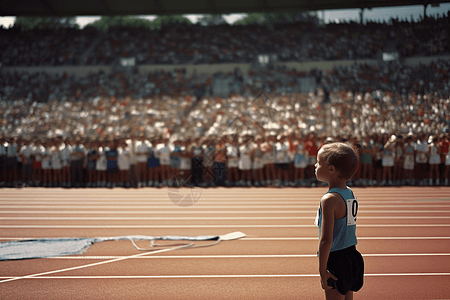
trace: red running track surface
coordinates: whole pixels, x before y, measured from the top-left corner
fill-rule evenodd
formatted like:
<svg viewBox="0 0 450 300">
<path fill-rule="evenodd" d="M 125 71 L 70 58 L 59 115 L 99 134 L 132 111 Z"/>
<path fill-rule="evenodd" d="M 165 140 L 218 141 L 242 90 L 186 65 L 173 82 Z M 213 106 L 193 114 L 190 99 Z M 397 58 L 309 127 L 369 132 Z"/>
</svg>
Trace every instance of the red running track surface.
<svg viewBox="0 0 450 300">
<path fill-rule="evenodd" d="M 106 242 L 95 244 L 83 254 L 63 257 L 12 261 L 0 261 L 0 299 L 323 299 L 324 294 L 320 286 L 316 253 L 318 244 L 318 230 L 313 224 L 319 201 L 327 188 L 292 188 L 204 189 L 196 204 L 189 207 L 178 207 L 170 201 L 167 189 L 57 189 L 27 188 L 27 189 L 0 189 L 0 241 L 48 237 L 97 237 L 131 235 L 161 236 L 166 235 L 220 235 L 235 231 L 243 231 L 247 236 L 241 240 L 225 241 L 211 247 L 147 253 L 136 250 L 129 241 Z M 356 295 L 354 299 L 449 299 L 450 292 L 450 187 L 403 187 L 399 188 L 353 188 L 359 202 L 357 229 L 358 249 L 365 258 L 365 285 Z M 149 242 L 139 241 L 138 246 L 149 247 Z M 188 189 L 182 189 L 180 193 L 189 193 Z"/>
</svg>

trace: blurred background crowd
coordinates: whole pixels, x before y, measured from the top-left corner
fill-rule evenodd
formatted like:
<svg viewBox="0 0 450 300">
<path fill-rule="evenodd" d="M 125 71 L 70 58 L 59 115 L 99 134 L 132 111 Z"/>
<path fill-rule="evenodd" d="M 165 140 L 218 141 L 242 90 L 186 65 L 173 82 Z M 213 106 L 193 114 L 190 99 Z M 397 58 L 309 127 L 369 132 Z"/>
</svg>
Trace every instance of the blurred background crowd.
<svg viewBox="0 0 450 300">
<path fill-rule="evenodd" d="M 179 65 L 170 70 L 155 70 L 143 73 L 136 70 L 94 71 L 80 77 L 68 72 L 22 71 L 0 72 L 0 186 L 122 187 L 171 186 L 182 184 L 200 186 L 316 186 L 314 167 L 317 152 L 323 144 L 334 140 L 350 142 L 360 154 L 361 162 L 358 172 L 349 184 L 365 186 L 382 185 L 448 185 L 450 158 L 448 152 L 450 125 L 450 60 L 442 58 L 412 66 L 397 60 L 377 64 L 361 62 L 322 70 L 313 68 L 306 72 L 278 64 L 254 65 L 245 71 L 238 67 L 228 72 L 205 73 L 187 72 L 180 64 L 252 63 L 260 53 L 275 53 L 278 62 L 298 62 L 351 59 L 379 59 L 382 49 L 394 49 L 403 57 L 449 55 L 449 15 L 414 21 L 393 20 L 389 22 L 345 23 L 315 26 L 308 21 L 268 26 L 232 26 L 170 25 L 158 30 L 139 28 L 113 27 L 104 33 L 93 27 L 22 31 L 18 28 L 0 29 L 0 59 L 3 67 L 113 65 L 121 58 L 134 57 L 138 64 L 154 64 Z M 300 80 L 313 78 L 315 88 L 305 93 L 300 88 Z M 219 81 L 227 83 L 227 93 L 218 95 L 213 85 Z"/>
<path fill-rule="evenodd" d="M 121 57 L 136 57 L 138 64 L 167 64 L 245 62 L 250 62 L 261 52 L 275 52 L 281 61 L 300 61 L 369 58 L 375 58 L 383 48 L 392 46 L 396 48 L 403 57 L 422 55 L 436 55 L 450 52 L 449 31 L 449 16 L 445 13 L 440 16 L 413 21 L 395 19 L 379 22 L 367 22 L 363 25 L 355 22 L 331 23 L 321 27 L 315 26 L 309 22 L 299 22 L 284 24 L 275 24 L 271 26 L 251 25 L 242 26 L 225 24 L 212 27 L 198 24 L 174 24 L 161 29 L 112 27 L 106 33 L 90 26 L 83 29 L 66 28 L 56 30 L 38 29 L 24 33 L 20 28 L 0 29 L 0 48 L 3 49 L 0 58 L 3 64 L 8 66 L 19 65 L 35 66 L 44 65 L 106 65 Z"/>
</svg>

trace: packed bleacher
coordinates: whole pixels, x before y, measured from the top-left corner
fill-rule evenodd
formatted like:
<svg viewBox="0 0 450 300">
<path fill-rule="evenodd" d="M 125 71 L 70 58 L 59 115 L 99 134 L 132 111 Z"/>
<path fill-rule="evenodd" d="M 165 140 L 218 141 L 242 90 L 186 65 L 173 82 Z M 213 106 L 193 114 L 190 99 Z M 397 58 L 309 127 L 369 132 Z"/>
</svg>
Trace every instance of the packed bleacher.
<svg viewBox="0 0 450 300">
<path fill-rule="evenodd" d="M 450 25 L 449 13 L 414 21 L 394 19 L 381 22 L 367 22 L 363 25 L 354 22 L 332 23 L 321 26 L 316 26 L 306 22 L 279 24 L 271 26 L 260 25 L 242 26 L 234 25 L 203 26 L 198 24 L 165 26 L 161 29 L 155 29 L 112 27 L 105 33 L 91 26 L 82 29 L 36 30 L 22 32 L 20 28 L 0 29 L 0 59 L 5 66 L 79 65 L 109 65 L 122 57 L 135 57 L 138 64 L 196 64 L 253 62 L 259 53 L 276 53 L 280 61 L 299 61 L 374 58 L 386 47 L 394 45 L 402 57 L 419 56 L 429 56 L 450 53 L 450 43 L 448 38 Z"/>
</svg>

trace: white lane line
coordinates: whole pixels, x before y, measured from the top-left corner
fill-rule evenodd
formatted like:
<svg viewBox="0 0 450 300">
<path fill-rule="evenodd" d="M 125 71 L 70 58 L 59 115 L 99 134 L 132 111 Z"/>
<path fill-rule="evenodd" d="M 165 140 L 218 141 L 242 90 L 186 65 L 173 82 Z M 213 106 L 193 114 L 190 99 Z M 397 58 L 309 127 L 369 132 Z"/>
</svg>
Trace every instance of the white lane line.
<svg viewBox="0 0 450 300">
<path fill-rule="evenodd" d="M 241 239 L 243 241 L 247 240 L 250 241 L 316 241 L 320 239 L 317 237 L 266 237 L 256 238 L 246 237 Z M 431 236 L 423 237 L 416 237 L 359 237 L 358 236 L 357 240 L 449 240 L 450 236 L 442 237 L 435 237 Z M 40 239 L 57 238 L 55 237 L 0 237 L 0 239 L 5 241 L 10 240 L 31 240 Z"/>
<path fill-rule="evenodd" d="M 93 203 L 94 200 L 96 204 L 109 205 L 115 205 L 125 203 L 129 205 L 156 204 L 160 205 L 167 204 L 169 198 L 167 197 L 163 199 L 149 199 L 138 201 L 130 200 L 129 197 L 120 199 L 113 201 L 96 198 L 89 200 L 86 198 L 60 201 L 62 200 L 28 200 L 14 199 L 6 200 L 4 199 L 0 200 L 0 205 L 17 204 L 17 205 L 38 204 L 45 204 L 72 205 L 76 204 L 80 205 L 84 204 L 88 205 Z M 268 204 L 272 203 L 279 204 L 289 204 L 291 203 L 301 205 L 310 205 L 317 204 L 320 200 L 320 198 L 308 200 L 303 199 L 283 200 L 276 199 L 264 200 L 259 199 L 257 200 L 248 200 L 244 199 L 240 201 L 214 200 L 201 199 L 199 200 L 201 204 L 245 204 L 249 205 L 258 204 Z M 442 204 L 442 202 L 448 202 L 450 199 L 445 199 L 439 200 L 435 199 L 431 200 L 397 200 L 389 201 L 367 200 L 360 200 L 365 204 L 376 203 L 372 205 L 377 205 L 407 204 L 412 204 L 421 206 L 436 205 L 442 205 L 446 206 L 446 204 Z M 429 202 L 437 202 L 441 204 L 434 204 Z"/>
<path fill-rule="evenodd" d="M 242 275 L 157 275 L 153 276 L 149 275 L 125 276 L 65 276 L 49 276 L 29 277 L 19 278 L 22 279 L 173 279 L 196 278 L 291 278 L 314 277 L 319 277 L 319 274 L 252 274 Z M 450 276 L 450 273 L 377 273 L 372 274 L 364 274 L 364 277 L 388 277 L 415 276 Z M 0 279 L 13 279 L 18 277 L 5 276 L 1 276 Z M 1 283 L 6 281 L 0 281 Z"/>
<path fill-rule="evenodd" d="M 315 210 L 290 210 L 276 211 L 278 210 L 270 211 L 259 210 L 245 211 L 234 211 L 188 210 L 159 211 L 153 210 L 100 210 L 28 210 L 0 211 L 0 215 L 5 214 L 79 214 L 124 214 L 143 215 L 148 214 L 152 215 L 157 214 L 168 214 L 172 215 L 177 214 L 212 214 L 216 215 L 225 214 L 294 214 L 312 214 L 315 216 L 317 209 Z M 434 214 L 439 213 L 450 213 L 450 210 L 376 210 L 371 210 L 363 211 L 359 210 L 358 215 L 373 214 L 394 214 L 392 213 L 407 214 L 432 213 Z"/>
<path fill-rule="evenodd" d="M 40 276 L 58 273 L 69 271 L 86 268 L 115 262 L 133 258 L 142 256 L 155 254 L 184 248 L 189 247 L 189 244 L 176 247 L 157 250 L 150 252 L 146 252 L 133 255 L 129 256 L 126 256 L 105 261 L 93 263 L 90 264 L 73 267 L 44 272 L 32 274 L 24 276 L 14 277 L 10 277 L 7 279 L 0 281 L 0 283 L 3 283 L 17 280 L 33 278 Z"/>
<path fill-rule="evenodd" d="M 228 258 L 232 259 L 237 258 L 313 258 L 317 258 L 317 254 L 300 254 L 296 255 L 197 255 L 175 256 L 154 256 L 136 257 L 139 259 L 201 259 L 224 258 Z M 362 254 L 363 257 L 419 257 L 442 256 L 450 256 L 450 253 L 402 253 L 400 254 Z M 126 256 L 63 256 L 59 257 L 51 257 L 47 259 L 76 260 L 100 260 L 120 258 Z"/>
<path fill-rule="evenodd" d="M 249 208 L 253 209 L 258 208 L 309 208 L 317 209 L 319 205 L 304 205 L 300 204 L 294 205 L 281 205 L 277 204 L 269 205 L 221 205 L 208 205 L 196 204 L 186 209 L 199 208 L 209 209 L 214 208 L 237 208 L 244 209 Z M 18 208 L 20 209 L 25 208 L 30 209 L 35 208 L 39 209 L 48 208 L 62 208 L 60 207 L 75 209 L 104 209 L 106 205 L 83 205 L 61 204 L 56 204 L 52 205 L 0 205 L 0 209 L 14 209 Z M 109 208 L 122 209 L 157 209 L 180 208 L 169 202 L 167 205 L 113 205 Z M 382 205 L 384 204 L 376 205 L 367 205 L 361 204 L 359 209 L 372 208 L 386 208 L 386 212 L 388 212 L 390 208 L 424 208 L 424 205 Z M 449 208 L 450 205 L 428 205 L 427 208 Z M 442 210 L 434 210 L 438 212 Z"/>
<path fill-rule="evenodd" d="M 242 224 L 236 225 L 231 224 L 225 225 L 215 225 L 217 224 L 209 225 L 187 225 L 183 224 L 175 225 L 114 225 L 110 224 L 96 225 L 37 225 L 33 224 L 27 225 L 5 225 L 1 224 L 0 228 L 70 228 L 86 228 L 90 229 L 97 228 L 317 228 L 316 225 L 257 225 Z M 365 228 L 380 227 L 388 227 L 386 228 L 395 227 L 450 227 L 450 224 L 360 224 L 357 228 L 367 227 Z"/>
<path fill-rule="evenodd" d="M 149 221 L 156 220 L 154 221 L 163 220 L 314 220 L 314 217 L 236 217 L 168 217 L 124 217 L 116 216 L 114 217 L 0 217 L 0 220 L 69 220 L 89 220 L 93 221 L 100 220 L 119 221 L 124 220 L 144 220 Z M 450 219 L 450 216 L 366 216 L 358 216 L 358 220 L 365 219 L 435 219 Z"/>
<path fill-rule="evenodd" d="M 246 237 L 241 239 L 241 241 L 300 241 L 317 241 L 320 239 L 317 237 L 258 237 L 260 238 L 254 237 Z M 358 236 L 357 238 L 359 241 L 364 240 L 450 240 L 450 236 L 440 237 L 426 236 L 428 237 L 415 237 L 417 236 L 409 237 L 390 237 L 392 236 L 386 237 L 362 237 Z M 8 241 L 11 240 L 33 240 L 38 239 L 57 238 L 55 237 L 0 237 L 0 240 Z"/>
</svg>

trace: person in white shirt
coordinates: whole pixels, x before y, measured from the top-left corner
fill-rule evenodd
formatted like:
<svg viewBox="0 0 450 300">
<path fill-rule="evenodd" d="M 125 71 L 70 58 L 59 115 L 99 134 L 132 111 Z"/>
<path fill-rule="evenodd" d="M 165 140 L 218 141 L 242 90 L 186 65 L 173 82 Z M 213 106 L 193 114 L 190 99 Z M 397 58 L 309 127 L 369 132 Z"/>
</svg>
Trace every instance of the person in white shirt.
<svg viewBox="0 0 450 300">
<path fill-rule="evenodd" d="M 416 142 L 415 151 L 416 158 L 415 156 L 415 166 L 416 182 L 418 182 L 420 186 L 426 185 L 425 184 L 426 173 L 428 158 L 428 148 L 427 135 L 423 133 L 419 135 L 419 138 Z"/>
<path fill-rule="evenodd" d="M 69 187 L 71 182 L 71 181 L 70 159 L 72 150 L 71 142 L 69 138 L 65 138 L 63 143 L 59 145 L 60 152 L 60 156 L 62 169 L 61 176 L 62 186 L 65 187 Z"/>
<path fill-rule="evenodd" d="M 62 166 L 60 150 L 60 145 L 58 141 L 54 140 L 51 147 L 50 151 L 51 159 L 51 164 L 53 175 L 53 186 L 60 186 L 62 183 Z"/>
<path fill-rule="evenodd" d="M 163 141 L 163 145 L 157 150 L 157 156 L 158 156 L 160 160 L 161 170 L 161 178 L 163 186 L 167 186 L 169 184 L 168 181 L 170 173 L 170 160 L 171 150 L 168 143 L 169 143 L 169 139 L 164 137 Z"/>
<path fill-rule="evenodd" d="M 230 186 L 238 184 L 239 180 L 240 180 L 239 175 L 238 164 L 239 166 L 239 146 L 237 138 L 237 136 L 229 136 L 227 140 L 226 148 L 227 160 L 227 178 L 226 183 L 225 181 L 226 186 Z"/>
<path fill-rule="evenodd" d="M 51 141 L 48 140 L 44 142 L 44 151 L 42 157 L 42 170 L 43 174 L 42 179 L 42 186 L 45 187 L 50 186 L 51 180 L 51 144 L 52 146 Z"/>
<path fill-rule="evenodd" d="M 238 165 L 241 172 L 241 179 L 239 182 L 241 186 L 245 186 L 245 185 L 249 187 L 251 186 L 251 174 L 252 162 L 250 154 L 251 150 L 252 150 L 250 144 L 250 138 L 246 136 L 244 137 L 243 138 L 243 142 L 241 146 L 239 148 L 239 163 Z"/>
<path fill-rule="evenodd" d="M 137 142 L 135 133 L 131 133 L 131 138 L 126 141 L 129 150 L 130 156 L 130 161 L 129 180 L 130 186 L 135 187 L 137 187 L 138 181 L 138 173 L 137 161 L 136 148 Z"/>
<path fill-rule="evenodd" d="M 145 187 L 147 182 L 147 164 L 149 148 L 149 144 L 145 136 L 141 134 L 140 139 L 141 140 L 137 143 L 136 150 L 136 156 L 138 171 L 138 182 L 139 180 L 141 186 Z"/>
<path fill-rule="evenodd" d="M 183 183 L 190 184 L 191 173 L 192 163 L 192 157 L 190 149 L 190 145 L 191 143 L 189 139 L 187 139 L 182 141 L 182 146 L 180 154 L 181 157 L 180 162 L 180 175 L 181 173 L 183 179 Z"/>
<path fill-rule="evenodd" d="M 285 135 L 281 135 L 279 136 L 278 137 L 278 144 L 277 142 L 275 146 L 276 148 L 276 158 L 277 180 L 277 184 L 276 182 L 277 187 L 281 187 L 282 180 L 284 180 L 283 184 L 286 186 L 288 185 L 288 180 L 289 174 L 288 170 L 289 158 L 289 147 L 286 142 L 286 137 Z"/>
<path fill-rule="evenodd" d="M 119 186 L 129 188 L 130 186 L 129 177 L 130 165 L 130 151 L 128 147 L 128 144 L 124 141 L 120 142 L 120 146 L 118 158 L 119 180 Z"/>
<path fill-rule="evenodd" d="M 33 152 L 33 148 L 31 145 L 31 141 L 27 139 L 25 139 L 23 144 L 19 152 L 20 155 L 22 159 L 22 181 L 24 185 L 26 185 L 30 186 L 32 182 L 33 164 L 32 156 Z"/>
</svg>

